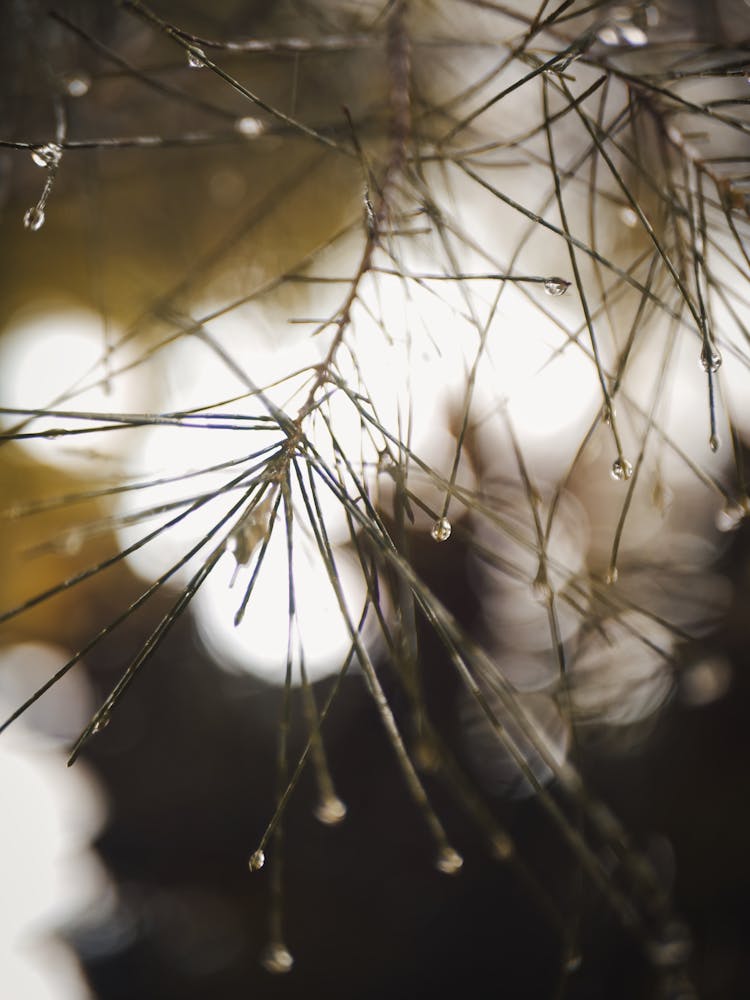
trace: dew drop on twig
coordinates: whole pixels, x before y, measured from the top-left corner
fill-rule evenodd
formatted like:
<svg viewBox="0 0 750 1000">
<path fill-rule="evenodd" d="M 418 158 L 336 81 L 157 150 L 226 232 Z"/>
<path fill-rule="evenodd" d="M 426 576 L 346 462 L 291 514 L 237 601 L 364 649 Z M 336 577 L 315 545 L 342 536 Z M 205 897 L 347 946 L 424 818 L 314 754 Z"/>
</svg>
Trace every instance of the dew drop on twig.
<svg viewBox="0 0 750 1000">
<path fill-rule="evenodd" d="M 615 28 L 610 25 L 606 25 L 597 32 L 597 38 L 603 44 L 609 46 L 614 46 L 618 45 L 620 40 L 618 33 Z"/>
<path fill-rule="evenodd" d="M 514 849 L 512 840 L 505 832 L 496 832 L 492 839 L 492 851 L 495 857 L 500 861 L 507 861 L 512 857 Z"/>
<path fill-rule="evenodd" d="M 597 38 L 603 44 L 611 47 L 616 46 L 642 47 L 648 43 L 648 37 L 645 31 L 634 22 L 631 10 L 623 6 L 613 7 L 612 16 L 597 32 Z"/>
<path fill-rule="evenodd" d="M 45 219 L 45 212 L 37 204 L 28 209 L 25 214 L 23 219 L 24 227 L 35 233 L 44 225 Z"/>
<path fill-rule="evenodd" d="M 331 826 L 336 825 L 342 821 L 345 817 L 347 812 L 346 806 L 336 795 L 330 795 L 324 797 L 319 803 L 315 810 L 315 816 L 321 823 Z"/>
<path fill-rule="evenodd" d="M 552 595 L 552 590 L 548 580 L 547 574 L 544 567 L 540 567 L 538 572 L 531 585 L 533 595 L 540 602 L 545 603 L 549 601 Z"/>
<path fill-rule="evenodd" d="M 91 78 L 85 72 L 75 72 L 67 76 L 64 81 L 65 88 L 69 96 L 75 98 L 79 98 L 85 96 L 91 88 Z"/>
<path fill-rule="evenodd" d="M 110 723 L 110 716 L 108 712 L 100 716 L 93 724 L 91 731 L 94 735 L 101 733 Z"/>
<path fill-rule="evenodd" d="M 452 526 L 449 520 L 443 517 L 436 520 L 431 529 L 431 536 L 434 541 L 439 542 L 447 541 L 450 537 L 452 532 Z"/>
<path fill-rule="evenodd" d="M 629 480 L 632 476 L 633 471 L 631 463 L 624 458 L 618 457 L 613 463 L 611 469 L 611 475 L 614 480 L 621 482 Z"/>
<path fill-rule="evenodd" d="M 632 47 L 641 47 L 647 44 L 648 40 L 647 34 L 640 28 L 632 24 L 629 24 L 620 26 L 620 34 L 624 43 Z"/>
<path fill-rule="evenodd" d="M 556 297 L 563 295 L 570 286 L 570 282 L 560 277 L 554 276 L 544 280 L 544 290 L 549 296 Z"/>
<path fill-rule="evenodd" d="M 268 972 L 274 974 L 283 974 L 288 973 L 292 969 L 294 962 L 293 956 L 282 942 L 276 942 L 268 945 L 261 955 L 261 963 Z"/>
<path fill-rule="evenodd" d="M 712 453 L 717 453 L 719 449 L 721 443 L 718 434 L 712 433 L 709 439 L 709 447 Z"/>
<path fill-rule="evenodd" d="M 261 849 L 257 849 L 250 857 L 248 863 L 249 871 L 254 872 L 258 871 L 265 865 L 265 854 Z"/>
<path fill-rule="evenodd" d="M 700 356 L 700 364 L 703 370 L 707 373 L 716 373 L 722 365 L 722 357 L 719 351 L 710 344 L 704 344 Z"/>
<path fill-rule="evenodd" d="M 451 875 L 457 874 L 461 869 L 463 865 L 463 859 L 460 854 L 451 847 L 445 846 L 440 852 L 436 861 L 436 866 L 439 871 L 444 874 Z"/>
<path fill-rule="evenodd" d="M 728 504 L 716 514 L 716 526 L 718 530 L 725 533 L 733 531 L 738 529 L 747 513 L 745 507 L 740 504 Z"/>
<path fill-rule="evenodd" d="M 187 62 L 189 67 L 193 69 L 199 69 L 204 67 L 206 58 L 205 53 L 202 49 L 196 46 L 192 46 L 187 49 Z"/>
<path fill-rule="evenodd" d="M 261 134 L 264 130 L 264 123 L 259 119 L 252 116 L 244 116 L 235 120 L 234 125 L 235 131 L 246 138 L 252 138 Z"/>
<path fill-rule="evenodd" d="M 31 155 L 32 161 L 38 166 L 42 168 L 50 168 L 57 167 L 62 156 L 62 149 L 57 143 L 48 143 L 32 150 Z"/>
</svg>

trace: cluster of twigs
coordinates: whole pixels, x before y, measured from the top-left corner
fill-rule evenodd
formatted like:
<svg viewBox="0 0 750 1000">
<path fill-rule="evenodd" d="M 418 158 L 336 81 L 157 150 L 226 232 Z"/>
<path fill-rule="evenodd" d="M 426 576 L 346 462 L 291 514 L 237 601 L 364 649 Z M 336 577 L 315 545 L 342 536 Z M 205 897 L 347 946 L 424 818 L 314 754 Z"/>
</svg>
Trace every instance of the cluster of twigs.
<svg viewBox="0 0 750 1000">
<path fill-rule="evenodd" d="M 572 615 L 586 634 L 636 614 L 680 644 L 692 634 L 617 586 L 628 519 L 642 499 L 664 510 L 674 469 L 725 511 L 743 514 L 746 490 L 741 440 L 722 390 L 722 357 L 745 377 L 748 355 L 748 50 L 742 39 L 712 45 L 674 24 L 667 6 L 654 3 L 519 2 L 391 0 L 350 9 L 334 3 L 293 4 L 306 33 L 287 37 L 202 37 L 138 0 L 123 0 L 112 13 L 115 22 L 142 23 L 165 52 L 193 70 L 188 87 L 174 68 L 146 69 L 60 9 L 48 15 L 56 36 L 74 42 L 93 72 L 65 78 L 53 95 L 54 136 L 3 137 L 0 146 L 46 171 L 42 194 L 23 217 L 30 239 L 44 241 L 59 179 L 82 157 L 110 148 L 138 147 L 151 158 L 172 147 L 243 148 L 279 140 L 305 149 L 303 168 L 189 267 L 171 290 L 156 297 L 81 382 L 40 410 L 4 409 L 3 444 L 43 437 L 58 446 L 85 435 L 102 442 L 137 429 L 168 426 L 188 436 L 195 428 L 238 441 L 234 458 L 172 476 L 148 476 L 17 503 L 5 513 L 13 522 L 90 501 L 110 503 L 125 494 L 147 497 L 169 481 L 184 484 L 186 496 L 76 525 L 76 540 L 159 519 L 136 540 L 2 611 L 3 624 L 105 572 L 219 500 L 224 507 L 210 527 L 4 721 L 3 730 L 158 593 L 177 583 L 178 596 L 136 653 L 71 750 L 71 762 L 112 717 L 121 698 L 222 559 L 231 552 L 245 586 L 235 614 L 239 624 L 263 578 L 271 536 L 283 534 L 287 555 L 286 692 L 278 734 L 278 800 L 249 863 L 254 871 L 270 856 L 273 898 L 268 969 L 283 972 L 292 966 L 282 929 L 281 838 L 285 807 L 307 763 L 316 767 L 324 822 L 344 817 L 322 750 L 325 719 L 352 664 L 361 670 L 414 802 L 434 840 L 437 868 L 451 875 L 463 864 L 437 815 L 379 678 L 374 658 L 386 655 L 412 702 L 417 733 L 501 860 L 513 858 L 515 845 L 424 713 L 415 620 L 422 617 L 435 632 L 495 739 L 538 798 L 584 872 L 670 975 L 680 977 L 688 946 L 664 892 L 609 809 L 589 796 L 572 753 L 563 762 L 486 645 L 466 630 L 416 571 L 410 552 L 411 525 L 427 522 L 443 559 L 458 537 L 492 571 L 528 587 L 529 599 L 541 607 L 556 668 L 555 699 L 570 723 L 575 709 L 574 646 L 559 621 Z M 528 458 L 507 398 L 480 396 L 483 371 L 500 371 L 515 346 L 500 318 L 511 287 L 527 310 L 560 337 L 549 363 L 566 352 L 585 357 L 601 397 L 561 476 L 545 482 Z M 414 444 L 409 396 L 390 408 L 381 402 L 360 356 L 362 328 L 385 348 L 401 337 L 408 364 L 411 332 L 390 329 L 387 300 L 432 299 L 460 334 L 465 369 L 453 416 L 452 458 L 442 471 Z M 347 163 L 351 181 L 338 227 L 280 271 L 269 271 L 220 307 L 194 314 L 188 304 L 206 274 L 234 264 L 238 243 L 261 229 L 265 214 L 308 177 L 316 157 Z M 131 414 L 76 410 L 76 394 L 151 364 L 189 338 L 201 343 L 244 388 L 232 398 L 181 411 Z M 319 358 L 263 385 L 212 329 L 218 319 L 298 287 L 326 313 L 286 318 L 309 326 Z M 372 88 L 312 113 L 279 107 L 253 80 L 253 59 L 290 60 L 296 75 L 320 55 L 357 59 L 362 52 L 380 69 Z M 348 636 L 348 650 L 321 705 L 307 676 L 294 569 L 297 549 L 312 550 L 331 586 Z M 78 134 L 72 124 L 75 87 L 95 109 L 99 80 L 112 72 L 159 100 L 172 101 L 214 123 L 178 134 L 109 134 L 105 107 L 95 113 L 101 135 Z M 586 469 L 620 484 L 608 553 L 567 566 L 551 544 L 561 506 Z M 667 399 L 684 391 L 675 359 L 684 348 L 702 368 L 705 423 L 699 446 L 687 448 L 669 423 Z M 490 415 L 502 429 L 508 468 L 498 489 L 482 474 L 476 436 Z M 294 684 L 303 687 L 309 735 L 299 759 L 290 759 L 287 743 Z M 494 244 L 465 221 L 467 203 L 485 211 L 513 235 Z M 342 586 L 341 559 L 355 562 L 367 596 L 356 608 Z M 332 500 L 344 522 L 347 545 L 331 540 L 328 514 Z M 528 266 L 534 255 L 556 261 L 554 272 Z M 656 644 L 666 663 L 675 664 L 674 647 Z M 353 425 L 362 444 L 357 455 L 347 443 Z M 205 93 L 192 85 L 196 74 L 212 83 Z M 190 486 L 211 473 L 210 487 Z M 503 545 L 482 544 L 483 531 Z"/>
</svg>

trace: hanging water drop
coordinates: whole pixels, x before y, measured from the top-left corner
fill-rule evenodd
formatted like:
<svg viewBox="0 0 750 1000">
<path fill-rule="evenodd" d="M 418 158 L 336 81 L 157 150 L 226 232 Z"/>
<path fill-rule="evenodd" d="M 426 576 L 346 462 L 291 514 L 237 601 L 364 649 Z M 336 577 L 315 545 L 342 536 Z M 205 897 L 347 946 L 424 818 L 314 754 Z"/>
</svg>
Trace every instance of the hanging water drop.
<svg viewBox="0 0 750 1000">
<path fill-rule="evenodd" d="M 512 857 L 514 849 L 512 840 L 506 833 L 499 831 L 492 836 L 492 851 L 496 859 L 500 861 L 507 861 Z"/>
<path fill-rule="evenodd" d="M 619 35 L 615 28 L 610 25 L 606 25 L 597 32 L 597 39 L 603 44 L 609 46 L 614 46 L 618 45 L 620 40 Z"/>
<path fill-rule="evenodd" d="M 205 52 L 200 48 L 196 46 L 192 46 L 187 49 L 187 62 L 189 67 L 193 69 L 199 69 L 204 67 L 206 58 Z"/>
<path fill-rule="evenodd" d="M 554 276 L 544 280 L 544 290 L 549 296 L 556 297 L 563 295 L 570 286 L 570 282 L 560 277 Z"/>
<path fill-rule="evenodd" d="M 463 865 L 463 858 L 451 846 L 445 846 L 440 852 L 436 861 L 436 866 L 439 871 L 444 874 L 451 875 L 457 874 L 461 869 Z"/>
<path fill-rule="evenodd" d="M 258 849 L 250 856 L 248 864 L 249 869 L 252 873 L 258 871 L 265 865 L 265 855 L 262 849 Z"/>
<path fill-rule="evenodd" d="M 28 209 L 25 214 L 23 220 L 24 226 L 32 232 L 36 232 L 44 225 L 45 219 L 45 212 L 37 204 Z"/>
<path fill-rule="evenodd" d="M 613 463 L 611 469 L 611 475 L 613 479 L 619 482 L 627 481 L 631 478 L 633 471 L 631 463 L 619 456 Z"/>
<path fill-rule="evenodd" d="M 110 716 L 108 712 L 103 714 L 98 718 L 97 718 L 92 727 L 91 732 L 95 735 L 100 733 L 110 724 Z"/>
<path fill-rule="evenodd" d="M 293 956 L 282 942 L 276 942 L 268 945 L 262 954 L 261 959 L 261 963 L 268 972 L 274 974 L 283 974 L 287 973 L 292 969 L 294 962 Z"/>
<path fill-rule="evenodd" d="M 620 34 L 624 43 L 632 47 L 642 47 L 648 43 L 648 36 L 642 29 L 633 24 L 625 24 L 620 27 Z"/>
<path fill-rule="evenodd" d="M 452 526 L 450 522 L 447 518 L 443 517 L 435 521 L 431 529 L 431 536 L 434 541 L 439 542 L 447 541 L 450 537 L 452 532 Z"/>
<path fill-rule="evenodd" d="M 712 433 L 709 439 L 709 447 L 712 453 L 717 453 L 719 449 L 721 443 L 718 434 Z"/>
<path fill-rule="evenodd" d="M 718 530 L 724 533 L 737 530 L 741 524 L 747 512 L 744 506 L 740 504 L 727 504 L 716 516 L 716 526 Z"/>
<path fill-rule="evenodd" d="M 77 98 L 85 96 L 88 92 L 91 86 L 91 79 L 89 75 L 84 72 L 77 72 L 68 75 L 64 80 L 65 89 L 70 97 Z"/>
<path fill-rule="evenodd" d="M 711 344 L 706 342 L 701 350 L 700 359 L 700 364 L 703 370 L 707 373 L 716 373 L 721 366 L 723 360 L 719 351 Z"/>
<path fill-rule="evenodd" d="M 622 222 L 627 228 L 635 228 L 638 224 L 639 218 L 636 212 L 630 206 L 625 206 L 621 208 L 619 215 Z"/>
<path fill-rule="evenodd" d="M 345 818 L 347 811 L 345 804 L 335 795 L 326 795 L 320 802 L 315 810 L 315 817 L 322 823 L 329 826 L 336 825 Z"/>
<path fill-rule="evenodd" d="M 552 598 L 552 589 L 549 583 L 545 567 L 540 567 L 538 572 L 531 585 L 533 595 L 539 602 L 546 603 Z"/>
<path fill-rule="evenodd" d="M 264 131 L 264 125 L 261 120 L 252 116 L 245 116 L 235 120 L 234 127 L 235 131 L 244 137 L 251 138 L 258 136 Z"/>
<path fill-rule="evenodd" d="M 616 584 L 619 578 L 619 572 L 616 566 L 610 566 L 607 571 L 605 577 L 605 582 L 608 586 L 612 586 Z"/>
<path fill-rule="evenodd" d="M 645 31 L 634 22 L 633 13 L 630 9 L 624 6 L 613 7 L 610 18 L 597 32 L 597 37 L 599 41 L 608 46 L 620 46 L 641 47 L 647 44 L 648 37 Z"/>
<path fill-rule="evenodd" d="M 42 168 L 54 168 L 58 166 L 62 155 L 62 149 L 57 143 L 48 143 L 32 150 L 31 155 L 32 161 L 38 166 Z"/>
</svg>

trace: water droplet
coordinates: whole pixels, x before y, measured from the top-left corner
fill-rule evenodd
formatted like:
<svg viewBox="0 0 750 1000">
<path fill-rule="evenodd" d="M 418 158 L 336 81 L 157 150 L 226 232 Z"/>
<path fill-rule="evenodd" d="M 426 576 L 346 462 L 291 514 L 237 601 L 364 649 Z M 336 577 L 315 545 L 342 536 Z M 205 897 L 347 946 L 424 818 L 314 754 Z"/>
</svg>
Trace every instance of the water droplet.
<svg viewBox="0 0 750 1000">
<path fill-rule="evenodd" d="M 737 530 L 748 512 L 744 504 L 727 504 L 716 516 L 716 526 L 719 531 L 726 532 Z"/>
<path fill-rule="evenodd" d="M 196 46 L 192 46 L 187 49 L 187 62 L 189 67 L 193 69 L 199 69 L 204 67 L 206 58 L 205 53 L 202 49 Z"/>
<path fill-rule="evenodd" d="M 322 823 L 326 825 L 337 825 L 345 818 L 347 811 L 346 805 L 335 795 L 330 795 L 323 798 L 315 809 L 315 817 Z"/>
<path fill-rule="evenodd" d="M 617 567 L 611 566 L 607 571 L 605 577 L 605 583 L 610 586 L 614 585 L 618 582 L 619 576 L 619 572 Z"/>
<path fill-rule="evenodd" d="M 274 974 L 283 974 L 288 973 L 292 969 L 294 962 L 293 956 L 282 942 L 276 942 L 268 945 L 261 955 L 261 963 L 268 972 Z"/>
<path fill-rule="evenodd" d="M 570 282 L 560 277 L 554 276 L 544 280 L 544 290 L 549 296 L 556 297 L 563 295 L 570 286 Z"/>
<path fill-rule="evenodd" d="M 619 30 L 623 41 L 628 45 L 632 47 L 642 47 L 648 43 L 648 37 L 645 31 L 633 24 L 627 24 L 621 26 Z"/>
<path fill-rule="evenodd" d="M 596 32 L 598 40 L 608 46 L 618 46 L 625 45 L 633 47 L 640 47 L 648 43 L 647 33 L 633 21 L 633 13 L 629 8 L 622 6 L 613 8 L 610 18 L 606 24 Z"/>
<path fill-rule="evenodd" d="M 636 212 L 630 206 L 625 206 L 620 209 L 619 215 L 622 222 L 627 228 L 635 228 L 638 224 L 639 218 Z"/>
<path fill-rule="evenodd" d="M 79 98 L 85 96 L 91 88 L 91 79 L 89 75 L 83 72 L 77 72 L 69 75 L 64 79 L 65 88 L 69 96 L 75 98 Z"/>
<path fill-rule="evenodd" d="M 264 129 L 264 123 L 259 119 L 252 116 L 244 116 L 236 120 L 234 124 L 235 131 L 248 138 L 253 138 L 263 133 Z"/>
<path fill-rule="evenodd" d="M 607 426 L 611 426 L 613 420 L 616 416 L 616 411 L 614 407 L 605 403 L 602 409 L 602 421 Z"/>
<path fill-rule="evenodd" d="M 451 846 L 446 846 L 440 852 L 436 861 L 436 866 L 439 871 L 444 874 L 451 875 L 457 874 L 461 869 L 463 865 L 463 858 Z"/>
<path fill-rule="evenodd" d="M 452 532 L 452 526 L 449 520 L 443 517 L 436 520 L 431 529 L 431 536 L 434 541 L 439 542 L 447 541 L 450 537 Z"/>
<path fill-rule="evenodd" d="M 258 849 L 250 856 L 248 864 L 249 869 L 252 873 L 258 871 L 265 865 L 265 855 L 262 849 Z"/>
<path fill-rule="evenodd" d="M 35 233 L 44 225 L 45 219 L 45 212 L 37 204 L 28 209 L 25 214 L 23 219 L 24 227 Z"/>
<path fill-rule="evenodd" d="M 364 207 L 365 225 L 367 232 L 370 237 L 376 237 L 378 232 L 378 220 L 376 211 L 367 190 L 365 190 L 363 201 Z"/>
<path fill-rule="evenodd" d="M 541 567 L 531 585 L 533 596 L 542 603 L 547 603 L 552 596 L 552 589 L 548 581 L 547 574 L 544 567 Z"/>
<path fill-rule="evenodd" d="M 663 928 L 660 934 L 648 943 L 648 954 L 653 964 L 662 967 L 669 967 L 679 965 L 686 961 L 692 949 L 692 942 L 688 928 L 679 921 L 670 921 Z"/>
<path fill-rule="evenodd" d="M 492 838 L 492 850 L 495 857 L 501 861 L 507 861 L 512 857 L 514 850 L 513 843 L 510 837 L 506 834 L 502 832 L 496 832 Z"/>
<path fill-rule="evenodd" d="M 611 477 L 617 481 L 621 482 L 629 480 L 632 476 L 633 471 L 631 463 L 624 458 L 618 457 L 613 463 L 611 470 Z"/>
<path fill-rule="evenodd" d="M 707 373 L 716 373 L 722 365 L 722 357 L 719 351 L 709 343 L 705 343 L 700 354 L 700 364 L 703 370 Z"/>
<path fill-rule="evenodd" d="M 620 40 L 619 35 L 615 28 L 613 26 L 607 25 L 599 30 L 597 33 L 597 38 L 603 44 L 609 46 L 614 46 L 618 45 Z"/>
<path fill-rule="evenodd" d="M 720 439 L 718 435 L 714 433 L 710 435 L 709 442 L 709 447 L 712 453 L 717 453 L 719 449 L 721 444 Z"/>
<path fill-rule="evenodd" d="M 56 167 L 59 163 L 62 156 L 62 149 L 57 143 L 48 143 L 32 150 L 31 155 L 32 161 L 38 166 L 44 168 L 49 168 Z"/>
<path fill-rule="evenodd" d="M 91 732 L 95 735 L 100 733 L 110 724 L 110 716 L 108 712 L 99 716 L 93 724 Z"/>
</svg>

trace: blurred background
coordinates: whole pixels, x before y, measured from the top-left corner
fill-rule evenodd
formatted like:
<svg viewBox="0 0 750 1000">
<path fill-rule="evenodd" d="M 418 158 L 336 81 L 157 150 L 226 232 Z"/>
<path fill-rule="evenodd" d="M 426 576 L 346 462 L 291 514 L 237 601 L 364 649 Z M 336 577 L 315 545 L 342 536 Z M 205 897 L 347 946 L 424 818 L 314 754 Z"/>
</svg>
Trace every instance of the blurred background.
<svg viewBox="0 0 750 1000">
<path fill-rule="evenodd" d="M 610 58 L 609 102 L 629 102 L 623 79 L 664 60 L 666 87 L 689 65 L 684 100 L 713 108 L 669 117 L 685 174 L 707 159 L 734 199 L 734 215 L 706 195 L 713 267 L 706 279 L 723 362 L 717 389 L 720 451 L 709 450 L 706 383 L 694 330 L 673 349 L 667 321 L 582 258 L 608 372 L 635 346 L 617 413 L 637 480 L 613 578 L 608 581 L 624 486 L 608 474 L 614 455 L 565 240 L 526 218 L 460 172 L 444 144 L 459 122 L 535 63 L 504 58 L 537 13 L 536 4 L 411 4 L 413 126 L 425 164 L 410 197 L 399 187 L 392 237 L 407 242 L 363 286 L 342 369 L 401 434 L 435 476 L 413 477 L 413 518 L 399 525 L 398 479 L 348 410 L 336 411 L 348 453 L 370 470 L 377 502 L 421 578 L 508 679 L 556 762 L 574 761 L 590 798 L 607 804 L 675 911 L 666 937 L 645 943 L 621 925 L 465 692 L 443 644 L 418 612 L 407 633 L 421 663 L 420 709 L 469 779 L 457 781 L 416 724 L 412 694 L 381 640 L 365 635 L 384 690 L 463 868 L 454 879 L 436 870 L 433 843 L 409 795 L 359 666 L 343 679 L 323 732 L 336 798 L 324 799 L 309 767 L 289 803 L 281 848 L 258 873 L 247 866 L 274 808 L 286 641 L 285 546 L 273 535 L 265 577 L 240 628 L 231 623 L 250 574 L 239 537 L 73 768 L 64 767 L 68 751 L 208 551 L 204 549 L 131 614 L 123 612 L 226 512 L 225 467 L 271 440 L 266 429 L 241 425 L 251 383 L 291 413 L 306 397 L 305 373 L 325 356 L 331 329 L 310 336 L 338 309 L 365 237 L 363 193 L 390 156 L 394 68 L 384 31 L 390 5 L 371 2 L 160 4 L 154 12 L 203 40 L 235 40 L 236 49 L 183 44 L 127 5 L 63 1 L 52 10 L 27 0 L 3 8 L 0 131 L 0 363 L 1 703 L 4 720 L 81 650 L 80 661 L 0 737 L 0 784 L 6 797 L 0 849 L 0 993 L 25 999 L 313 996 L 745 997 L 750 975 L 747 622 L 750 546 L 746 508 L 748 270 L 730 230 L 746 248 L 747 133 L 714 117 L 746 114 L 749 16 L 745 2 L 576 5 L 536 41 L 539 59 L 589 37 L 559 85 L 585 89 Z M 558 228 L 559 208 L 536 200 L 551 174 L 539 80 L 461 127 L 462 164 Z M 583 241 L 677 310 L 640 218 L 615 183 L 591 176 L 569 193 L 570 224 Z M 319 706 L 330 692 L 350 640 L 324 574 L 300 542 L 300 628 Z M 671 249 L 679 245 L 642 173 L 657 144 L 645 110 L 643 130 L 625 131 L 617 162 Z M 274 864 L 284 867 L 283 939 L 295 963 L 288 975 L 268 971 Z M 354 615 L 365 597 L 336 511 L 325 513 Z M 430 537 L 468 413 L 448 541 Z M 497 260 L 533 281 L 508 288 L 497 310 L 485 280 L 457 282 L 456 273 L 498 272 Z M 568 117 L 555 133 L 555 154 L 571 176 L 587 133 Z M 573 679 L 560 688 L 546 589 L 565 596 L 556 620 Z M 200 410 L 221 415 L 228 428 L 160 426 L 152 417 Z M 307 740 L 304 690 L 293 690 L 289 758 L 296 761 Z M 532 545 L 535 507 L 551 510 L 545 579 Z M 137 541 L 200 494 L 214 499 L 140 549 Z M 552 770 L 520 734 L 529 772 L 555 792 Z M 263 101 L 260 106 L 200 62 L 206 56 Z M 617 114 L 594 94 L 583 106 L 611 122 Z M 673 200 L 695 198 L 695 181 L 677 177 Z M 593 830 L 597 863 L 618 867 Z M 477 348 L 478 315 L 487 318 L 487 348 Z M 567 829 L 593 833 L 572 807 Z M 122 616 L 119 626 L 89 648 L 98 631 Z M 478 813 L 500 834 L 489 844 Z M 721 78 L 700 79 L 718 60 Z M 481 515 L 493 503 L 502 521 Z"/>
</svg>

